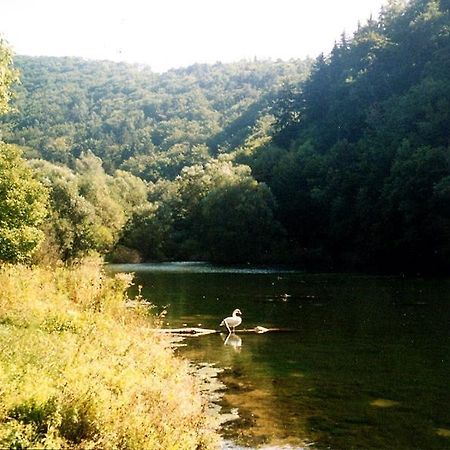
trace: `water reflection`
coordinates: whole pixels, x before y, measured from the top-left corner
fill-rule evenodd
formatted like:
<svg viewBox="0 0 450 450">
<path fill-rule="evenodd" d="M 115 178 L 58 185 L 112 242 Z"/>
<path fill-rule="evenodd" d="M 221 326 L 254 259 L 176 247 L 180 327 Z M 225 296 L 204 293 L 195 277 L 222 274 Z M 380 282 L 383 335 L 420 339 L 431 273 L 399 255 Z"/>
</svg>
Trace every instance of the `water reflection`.
<svg viewBox="0 0 450 450">
<path fill-rule="evenodd" d="M 250 268 L 240 272 L 195 267 L 191 273 L 188 265 L 168 269 L 138 271 L 136 283 L 144 286 L 143 295 L 157 305 L 171 305 L 166 316 L 171 327 L 192 326 L 202 323 L 205 328 L 217 328 L 224 314 L 239 305 L 245 313 L 246 327 L 289 328 L 299 331 L 291 333 L 246 334 L 239 345 L 217 334 L 187 339 L 187 346 L 177 351 L 191 360 L 208 362 L 224 369 L 222 379 L 228 387 L 221 405 L 226 413 L 238 409 L 239 419 L 226 425 L 222 433 L 237 446 L 252 448 L 271 445 L 277 449 L 283 446 L 301 447 L 306 443 L 315 442 L 314 448 L 344 449 L 348 448 L 409 450 L 413 448 L 436 449 L 450 448 L 450 390 L 448 384 L 450 369 L 450 284 L 448 280 L 413 280 L 353 275 L 308 275 L 294 272 L 254 271 Z"/>
<path fill-rule="evenodd" d="M 230 334 L 226 335 L 223 333 L 221 333 L 221 336 L 224 342 L 224 345 L 232 347 L 232 348 L 237 351 L 241 351 L 240 350 L 242 346 L 242 340 L 240 337 L 233 333 L 228 333 Z"/>
</svg>

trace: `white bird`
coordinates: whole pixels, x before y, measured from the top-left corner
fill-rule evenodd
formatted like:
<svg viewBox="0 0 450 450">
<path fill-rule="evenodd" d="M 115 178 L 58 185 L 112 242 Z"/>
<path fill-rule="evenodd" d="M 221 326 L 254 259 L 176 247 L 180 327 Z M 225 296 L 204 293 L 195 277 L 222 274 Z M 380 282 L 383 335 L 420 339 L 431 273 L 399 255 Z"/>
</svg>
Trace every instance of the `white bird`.
<svg viewBox="0 0 450 450">
<path fill-rule="evenodd" d="M 229 333 L 234 332 L 235 327 L 239 326 L 242 322 L 242 318 L 238 316 L 242 314 L 239 309 L 235 309 L 232 314 L 233 315 L 224 319 L 223 319 L 219 326 L 221 326 L 225 325 L 228 329 Z"/>
</svg>

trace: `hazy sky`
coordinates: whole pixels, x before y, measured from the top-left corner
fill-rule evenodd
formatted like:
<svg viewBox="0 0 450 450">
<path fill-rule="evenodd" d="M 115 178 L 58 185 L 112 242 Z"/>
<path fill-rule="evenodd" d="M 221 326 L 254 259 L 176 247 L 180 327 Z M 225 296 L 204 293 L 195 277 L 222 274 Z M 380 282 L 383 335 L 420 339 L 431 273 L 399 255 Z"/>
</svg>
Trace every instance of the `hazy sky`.
<svg viewBox="0 0 450 450">
<path fill-rule="evenodd" d="M 162 71 L 172 67 L 186 66 L 195 62 L 227 62 L 256 57 L 260 58 L 285 59 L 317 55 L 321 52 L 329 52 L 334 42 L 344 30 L 350 35 L 356 28 L 358 21 L 365 22 L 371 13 L 376 17 L 385 0 L 1 0 L 0 32 L 18 54 L 64 56 L 81 56 L 87 58 L 146 63 L 156 71 Z"/>
</svg>

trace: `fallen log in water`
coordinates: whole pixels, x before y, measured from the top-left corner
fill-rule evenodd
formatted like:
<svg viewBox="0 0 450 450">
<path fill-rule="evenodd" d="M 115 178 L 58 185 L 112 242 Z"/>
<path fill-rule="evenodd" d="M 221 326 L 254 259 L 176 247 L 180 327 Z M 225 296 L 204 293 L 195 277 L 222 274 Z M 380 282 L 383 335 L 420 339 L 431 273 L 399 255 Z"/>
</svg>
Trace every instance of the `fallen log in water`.
<svg viewBox="0 0 450 450">
<path fill-rule="evenodd" d="M 215 333 L 219 332 L 217 330 L 201 328 L 193 327 L 185 327 L 181 328 L 170 328 L 156 329 L 153 331 L 164 333 L 178 334 L 191 335 L 203 335 Z"/>
<path fill-rule="evenodd" d="M 182 335 L 188 335 L 197 336 L 209 334 L 220 333 L 225 333 L 228 331 L 225 329 L 219 330 L 202 328 L 196 327 L 185 327 L 181 328 L 168 328 L 156 329 L 155 332 L 168 333 Z M 242 333 L 255 333 L 260 334 L 268 332 L 282 332 L 295 331 L 291 329 L 273 328 L 268 328 L 260 326 L 256 326 L 256 327 L 248 329 L 241 329 L 235 330 L 235 334 Z"/>
</svg>

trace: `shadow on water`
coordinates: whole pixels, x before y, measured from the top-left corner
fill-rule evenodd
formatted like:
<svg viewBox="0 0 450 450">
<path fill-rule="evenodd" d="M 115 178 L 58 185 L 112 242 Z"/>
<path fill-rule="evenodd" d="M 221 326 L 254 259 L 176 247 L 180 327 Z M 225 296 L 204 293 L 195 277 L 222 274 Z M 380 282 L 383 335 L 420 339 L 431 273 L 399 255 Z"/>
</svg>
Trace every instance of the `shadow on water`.
<svg viewBox="0 0 450 450">
<path fill-rule="evenodd" d="M 179 349 L 182 355 L 196 362 L 207 362 L 224 369 L 220 377 L 227 387 L 221 403 L 223 412 L 240 417 L 224 424 L 222 433 L 230 448 L 255 447 L 293 448 L 314 442 L 310 448 L 353 449 L 450 449 L 450 388 L 448 382 L 450 370 L 450 282 L 446 280 L 408 280 L 395 278 L 328 274 L 314 275 L 291 271 L 244 268 L 236 269 L 212 267 L 204 264 L 165 264 L 112 267 L 116 270 L 134 271 L 145 297 L 161 307 L 169 304 L 166 325 L 170 327 L 195 326 L 214 328 L 237 307 L 243 312 L 243 326 L 249 328 L 257 325 L 296 329 L 293 333 L 244 334 L 231 336 L 216 334 L 187 339 L 187 346 Z"/>
</svg>

